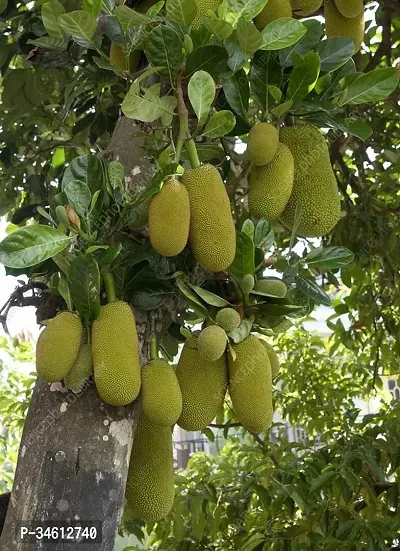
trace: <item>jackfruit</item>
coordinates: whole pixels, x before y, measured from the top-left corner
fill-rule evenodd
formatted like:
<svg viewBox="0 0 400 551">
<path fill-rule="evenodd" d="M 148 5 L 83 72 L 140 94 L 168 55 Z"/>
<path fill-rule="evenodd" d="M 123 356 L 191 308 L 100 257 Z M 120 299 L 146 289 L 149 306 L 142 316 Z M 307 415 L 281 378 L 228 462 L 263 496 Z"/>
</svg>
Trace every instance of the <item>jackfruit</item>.
<svg viewBox="0 0 400 551">
<path fill-rule="evenodd" d="M 272 161 L 278 149 L 279 137 L 278 129 L 270 123 L 260 122 L 251 128 L 247 140 L 247 150 L 249 159 L 255 166 L 262 166 Z"/>
<path fill-rule="evenodd" d="M 279 374 L 280 368 L 280 362 L 278 357 L 274 349 L 269 343 L 262 339 L 260 339 L 260 341 L 266 349 L 268 354 L 271 366 L 272 378 L 276 378 Z"/>
<path fill-rule="evenodd" d="M 227 337 L 225 331 L 217 325 L 211 325 L 203 329 L 198 338 L 198 348 L 200 356 L 205 360 L 213 362 L 221 358 L 225 351 L 227 343 Z"/>
<path fill-rule="evenodd" d="M 174 367 L 170 365 L 167 361 L 160 359 L 154 359 L 142 369 L 142 404 L 143 412 L 147 419 L 151 422 L 161 426 L 171 426 L 176 423 L 182 411 L 182 396 Z"/>
<path fill-rule="evenodd" d="M 267 25 L 273 21 L 283 17 L 292 18 L 292 10 L 290 0 L 269 0 L 261 12 L 255 17 L 254 22 L 258 30 L 262 31 Z"/>
<path fill-rule="evenodd" d="M 288 202 L 293 189 L 294 175 L 294 162 L 292 154 L 287 146 L 279 143 L 277 152 L 273 159 L 269 164 L 260 167 L 256 166 L 252 167 L 249 180 L 249 209 L 251 214 L 259 218 L 263 217 L 271 221 L 278 219 L 282 214 Z"/>
<path fill-rule="evenodd" d="M 125 55 L 123 49 L 118 45 L 112 42 L 109 55 L 111 64 L 120 69 L 121 71 L 133 73 L 137 71 L 141 60 L 142 52 L 138 50 L 133 50 L 129 55 Z"/>
<path fill-rule="evenodd" d="M 225 271 L 233 262 L 236 250 L 236 237 L 229 199 L 224 183 L 217 169 L 208 163 L 198 168 L 186 170 L 183 177 L 183 182 L 189 194 L 191 218 L 189 240 L 195 258 L 202 267 L 212 272 Z"/>
<path fill-rule="evenodd" d="M 178 421 L 178 425 L 186 430 L 192 431 L 203 430 L 211 423 L 218 413 L 224 402 L 228 381 L 228 374 L 225 354 L 215 362 L 206 361 L 201 357 L 197 347 L 197 338 L 193 335 L 186 340 L 178 363 L 176 372 L 182 394 L 183 404 L 182 413 Z"/>
<path fill-rule="evenodd" d="M 318 11 L 322 4 L 324 0 L 291 0 L 292 8 L 296 15 L 303 16 L 305 17 L 313 14 Z"/>
<path fill-rule="evenodd" d="M 222 3 L 223 0 L 196 0 L 197 8 L 197 13 L 191 25 L 192 29 L 199 29 L 202 25 L 202 17 L 207 16 L 209 10 L 215 12 L 219 7 Z"/>
<path fill-rule="evenodd" d="M 281 279 L 275 278 L 267 278 L 263 279 L 259 279 L 255 285 L 254 290 L 263 293 L 268 294 L 274 297 L 282 298 L 286 295 L 287 289 L 286 285 Z"/>
<path fill-rule="evenodd" d="M 139 393 L 141 382 L 138 342 L 134 315 L 128 303 L 121 301 L 116 301 L 101 307 L 100 316 L 93 322 L 92 335 L 92 347 L 95 383 L 100 397 L 110 405 L 119 406 L 127 405 L 135 400 Z"/>
<path fill-rule="evenodd" d="M 127 502 L 135 516 L 149 522 L 155 522 L 166 516 L 171 510 L 175 496 L 173 462 L 172 431 L 170 426 L 160 426 L 150 422 L 142 412 L 136 431 L 133 443 L 127 479 L 126 494 Z"/>
<path fill-rule="evenodd" d="M 37 343 L 36 354 L 36 370 L 39 377 L 50 383 L 55 382 L 62 381 L 71 369 L 78 355 L 81 344 L 83 333 L 83 328 L 80 318 L 72 312 L 61 312 L 55 318 L 51 319 L 40 335 Z"/>
<path fill-rule="evenodd" d="M 70 371 L 64 379 L 65 384 L 69 390 L 71 390 L 76 393 L 80 393 L 91 375 L 93 370 L 92 354 L 91 345 L 89 344 L 82 344 L 77 357 Z"/>
<path fill-rule="evenodd" d="M 326 36 L 329 37 L 344 36 L 353 40 L 355 44 L 355 54 L 360 50 L 364 37 L 365 26 L 364 19 L 364 9 L 356 16 L 352 18 L 344 17 L 337 8 L 333 0 L 325 0 L 324 6 L 325 24 Z"/>
<path fill-rule="evenodd" d="M 253 290 L 255 282 L 254 276 L 251 274 L 246 274 L 243 278 L 241 284 L 241 288 L 244 294 L 247 295 Z"/>
<path fill-rule="evenodd" d="M 335 0 L 335 4 L 340 13 L 347 18 L 353 18 L 359 16 L 364 9 L 363 0 Z"/>
<path fill-rule="evenodd" d="M 224 308 L 217 313 L 216 318 L 216 322 L 224 331 L 228 332 L 233 330 L 239 327 L 241 323 L 241 316 L 237 311 L 232 308 Z"/>
<path fill-rule="evenodd" d="M 331 231 L 340 218 L 340 199 L 336 179 L 330 163 L 329 150 L 323 134 L 316 127 L 306 124 L 295 126 L 286 127 L 280 130 L 280 139 L 290 150 L 294 159 L 294 182 L 292 194 L 286 207 L 280 219 L 285 226 L 292 229 L 295 222 L 297 205 L 299 202 L 300 208 L 297 212 L 300 222 L 297 228 L 297 234 L 304 237 L 319 237 L 325 235 Z"/>
<path fill-rule="evenodd" d="M 250 335 L 243 341 L 233 346 L 236 354 L 235 362 L 230 354 L 228 359 L 229 367 L 229 390 L 235 415 L 244 427 L 249 431 L 257 434 L 266 430 L 271 426 L 273 417 L 272 394 L 272 377 L 270 360 L 266 349 L 257 337 Z"/>
<path fill-rule="evenodd" d="M 185 247 L 188 240 L 190 221 L 190 209 L 188 192 L 182 183 L 174 179 L 169 179 L 163 186 L 160 192 L 154 196 L 150 204 L 149 213 L 149 224 L 150 240 L 153 247 L 159 254 L 169 257 L 178 255 Z"/>
</svg>

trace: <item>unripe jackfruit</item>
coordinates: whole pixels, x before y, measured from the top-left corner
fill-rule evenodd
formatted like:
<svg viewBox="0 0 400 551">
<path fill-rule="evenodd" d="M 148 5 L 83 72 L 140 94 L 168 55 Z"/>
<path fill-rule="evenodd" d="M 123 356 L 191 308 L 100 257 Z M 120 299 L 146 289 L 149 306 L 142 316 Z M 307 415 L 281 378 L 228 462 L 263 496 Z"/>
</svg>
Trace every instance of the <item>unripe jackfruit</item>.
<svg viewBox="0 0 400 551">
<path fill-rule="evenodd" d="M 262 339 L 260 339 L 260 341 L 266 349 L 268 354 L 271 366 L 272 378 L 276 378 L 279 374 L 280 368 L 280 362 L 278 357 L 274 349 L 269 343 Z"/>
<path fill-rule="evenodd" d="M 69 373 L 78 355 L 81 344 L 83 332 L 83 328 L 80 318 L 71 312 L 61 312 L 55 318 L 51 319 L 46 327 L 42 332 L 39 337 L 36 350 L 36 369 L 38 376 L 48 382 L 57 382 L 63 380 L 65 376 Z"/>
<path fill-rule="evenodd" d="M 140 391 L 141 379 L 137 333 L 134 315 L 128 303 L 121 301 L 116 301 L 101 307 L 100 316 L 93 322 L 92 335 L 92 347 L 95 383 L 100 397 L 110 405 L 119 406 L 127 405 L 135 400 Z"/>
<path fill-rule="evenodd" d="M 197 349 L 197 339 L 193 334 L 185 343 L 178 363 L 176 372 L 182 394 L 183 404 L 182 413 L 178 421 L 179 426 L 186 430 L 192 431 L 203 430 L 213 421 L 223 404 L 226 392 L 228 381 L 227 367 L 225 354 L 215 362 L 204 360 Z"/>
<path fill-rule="evenodd" d="M 279 137 L 278 130 L 272 124 L 261 122 L 251 128 L 247 140 L 247 150 L 249 159 L 255 166 L 262 166 L 272 161 L 278 149 Z"/>
<path fill-rule="evenodd" d="M 259 279 L 255 285 L 254 290 L 262 293 L 268 294 L 274 297 L 282 298 L 286 295 L 287 289 L 285 283 L 281 280 L 277 278 L 268 278 L 264 279 Z"/>
<path fill-rule="evenodd" d="M 213 11 L 215 12 L 219 7 L 222 3 L 223 0 L 196 0 L 197 8 L 197 13 L 191 25 L 192 29 L 199 29 L 202 25 L 202 17 L 207 16 L 209 10 Z"/>
<path fill-rule="evenodd" d="M 130 460 L 126 490 L 126 499 L 134 515 L 148 522 L 154 522 L 166 516 L 171 510 L 175 496 L 173 462 L 172 432 L 171 427 L 156 425 L 147 420 L 142 412 L 135 435 Z"/>
<path fill-rule="evenodd" d="M 239 327 L 241 323 L 241 316 L 237 311 L 232 308 L 224 308 L 217 313 L 216 318 L 216 322 L 224 331 L 229 332 Z"/>
<path fill-rule="evenodd" d="M 229 199 L 222 179 L 217 169 L 208 163 L 198 168 L 186 170 L 183 177 L 183 182 L 189 194 L 191 218 L 189 240 L 195 258 L 202 267 L 212 272 L 225 271 L 233 262 L 236 250 L 236 237 Z"/>
<path fill-rule="evenodd" d="M 77 357 L 71 369 L 65 378 L 64 381 L 68 389 L 76 393 L 81 392 L 85 384 L 88 380 L 92 373 L 93 369 L 92 352 L 90 344 L 82 344 Z"/>
<path fill-rule="evenodd" d="M 271 22 L 280 18 L 286 17 L 291 18 L 292 16 L 292 10 L 290 0 L 269 0 L 261 12 L 255 17 L 254 22 L 257 28 L 261 31 Z"/>
<path fill-rule="evenodd" d="M 259 218 L 264 217 L 268 220 L 272 221 L 278 219 L 282 214 L 288 202 L 293 189 L 294 175 L 294 160 L 289 148 L 279 142 L 277 152 L 273 159 L 269 164 L 260 167 L 256 166 L 252 167 L 249 180 L 249 209 L 251 214 Z"/>
<path fill-rule="evenodd" d="M 243 278 L 241 284 L 241 288 L 244 294 L 247 295 L 253 290 L 255 284 L 255 280 L 253 275 L 251 274 L 246 274 Z"/>
<path fill-rule="evenodd" d="M 336 7 L 342 15 L 348 18 L 352 18 L 356 17 L 361 14 L 364 9 L 363 0 L 335 0 Z"/>
<path fill-rule="evenodd" d="M 146 418 L 151 422 L 161 426 L 171 426 L 176 423 L 182 411 L 182 396 L 174 367 L 170 365 L 167 361 L 160 359 L 154 359 L 142 369 L 142 402 L 143 412 Z"/>
<path fill-rule="evenodd" d="M 257 337 L 249 335 L 245 340 L 233 347 L 236 353 L 235 362 L 229 354 L 229 390 L 235 415 L 244 427 L 249 431 L 257 434 L 266 430 L 271 426 L 273 417 L 272 394 L 272 378 L 270 360 L 266 349 Z"/>
<path fill-rule="evenodd" d="M 321 6 L 324 0 L 291 0 L 292 8 L 296 15 L 303 16 L 305 17 L 314 14 Z"/>
<path fill-rule="evenodd" d="M 325 24 L 326 35 L 329 39 L 331 37 L 344 36 L 353 40 L 355 44 L 355 54 L 360 50 L 364 37 L 365 26 L 364 19 L 364 9 L 357 16 L 350 18 L 343 16 L 337 8 L 333 0 L 325 0 L 324 6 Z"/>
<path fill-rule="evenodd" d="M 202 330 L 198 339 L 198 348 L 200 355 L 204 360 L 213 362 L 221 358 L 225 351 L 227 343 L 227 337 L 225 331 L 217 325 L 211 325 Z"/>
<path fill-rule="evenodd" d="M 153 247 L 159 254 L 169 257 L 178 255 L 184 248 L 188 240 L 190 221 L 190 209 L 188 192 L 182 183 L 174 179 L 169 179 L 163 186 L 160 192 L 154 196 L 150 204 L 149 213 L 149 224 L 150 240 Z"/>
<path fill-rule="evenodd" d="M 300 203 L 300 222 L 297 229 L 298 235 L 305 237 L 319 237 L 325 235 L 331 231 L 340 218 L 340 199 L 336 179 L 330 163 L 329 150 L 324 136 L 316 127 L 306 124 L 295 126 L 286 127 L 280 130 L 280 139 L 290 150 L 294 159 L 294 182 L 292 194 L 286 207 L 280 219 L 287 228 L 292 229 L 295 221 L 297 204 Z"/>
</svg>

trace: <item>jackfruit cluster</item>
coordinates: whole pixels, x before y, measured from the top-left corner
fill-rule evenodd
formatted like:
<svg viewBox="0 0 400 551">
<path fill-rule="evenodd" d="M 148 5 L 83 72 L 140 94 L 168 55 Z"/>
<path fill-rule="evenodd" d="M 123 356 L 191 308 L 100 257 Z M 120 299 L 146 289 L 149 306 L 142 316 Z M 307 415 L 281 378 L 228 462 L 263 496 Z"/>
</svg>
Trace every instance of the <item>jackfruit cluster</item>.
<svg viewBox="0 0 400 551">
<path fill-rule="evenodd" d="M 214 12 L 217 10 L 222 3 L 223 0 L 196 0 L 197 8 L 197 13 L 191 25 L 193 29 L 199 29 L 202 25 L 202 17 L 206 16 L 210 10 Z"/>
<path fill-rule="evenodd" d="M 92 354 L 91 345 L 86 343 L 81 345 L 79 352 L 75 361 L 73 364 L 71 369 L 64 379 L 65 384 L 68 389 L 76 393 L 81 392 L 85 384 L 92 374 L 93 368 Z"/>
<path fill-rule="evenodd" d="M 269 0 L 261 12 L 255 17 L 254 22 L 257 28 L 261 31 L 269 24 L 273 21 L 284 17 L 292 18 L 292 9 L 291 5 L 290 0 Z"/>
<path fill-rule="evenodd" d="M 241 323 L 241 316 L 237 311 L 232 308 L 224 308 L 217 313 L 216 318 L 216 322 L 225 332 L 229 332 L 239 327 Z"/>
<path fill-rule="evenodd" d="M 162 426 L 168 426 L 170 427 L 176 423 L 182 412 L 182 396 L 175 370 L 167 361 L 160 359 L 154 359 L 142 369 L 142 403 L 143 413 L 149 422 Z"/>
<path fill-rule="evenodd" d="M 190 223 L 190 208 L 188 192 L 182 183 L 174 179 L 169 179 L 163 186 L 160 192 L 154 196 L 150 204 L 149 213 L 149 226 L 150 240 L 153 247 L 159 254 L 169 257 L 175 256 L 182 252 L 188 240 Z"/>
<path fill-rule="evenodd" d="M 260 341 L 266 349 L 268 354 L 271 366 L 271 370 L 272 378 L 274 379 L 279 375 L 280 367 L 280 362 L 277 353 L 276 353 L 274 348 L 267 342 L 263 339 L 260 339 Z"/>
<path fill-rule="evenodd" d="M 291 4 L 293 12 L 297 15 L 305 17 L 314 14 L 321 6 L 324 0 L 291 0 Z"/>
<path fill-rule="evenodd" d="M 198 338 L 198 348 L 200 356 L 205 360 L 213 362 L 218 360 L 224 354 L 227 344 L 227 337 L 225 332 L 219 325 L 211 325 L 202 330 Z"/>
<path fill-rule="evenodd" d="M 97 319 L 93 322 L 92 333 L 92 348 L 95 383 L 100 397 L 109 404 L 115 406 L 124 406 L 134 401 L 139 393 L 141 385 L 141 378 L 138 342 L 134 315 L 128 303 L 121 301 L 116 301 L 103 306 Z"/>
<path fill-rule="evenodd" d="M 149 522 L 155 522 L 166 516 L 171 510 L 175 496 L 173 462 L 172 431 L 171 426 L 161 426 L 150 422 L 142 413 L 135 433 L 127 479 L 126 498 L 134 516 Z"/>
<path fill-rule="evenodd" d="M 269 295 L 273 297 L 281 298 L 285 297 L 287 291 L 287 287 L 281 279 L 277 278 L 266 278 L 264 279 L 259 279 L 256 283 L 254 289 L 256 291 Z"/>
<path fill-rule="evenodd" d="M 338 6 L 343 10 L 344 4 L 345 3 L 335 4 L 334 0 L 325 0 L 324 5 L 325 22 L 326 34 L 328 38 L 332 37 L 343 36 L 347 37 L 353 40 L 355 44 L 355 54 L 360 50 L 364 37 L 365 28 L 364 15 L 364 10 L 361 10 L 358 14 L 353 17 L 346 17 L 339 11 Z M 346 9 L 347 14 L 351 12 Z M 346 2 L 347 6 L 350 2 Z"/>
<path fill-rule="evenodd" d="M 340 13 L 345 17 L 349 18 L 353 18 L 359 16 L 364 10 L 363 0 L 335 0 L 335 4 Z"/>
<path fill-rule="evenodd" d="M 41 333 L 37 342 L 36 355 L 36 370 L 39 377 L 50 383 L 62 381 L 67 376 L 74 364 L 80 350 L 83 334 L 83 327 L 80 318 L 72 312 L 61 312 L 54 318 L 50 320 L 45 328 Z"/>
<path fill-rule="evenodd" d="M 270 123 L 260 122 L 251 128 L 247 140 L 247 149 L 249 160 L 256 166 L 262 166 L 272 161 L 278 149 L 279 137 L 278 129 Z"/>
<path fill-rule="evenodd" d="M 223 404 L 228 383 L 228 373 L 225 353 L 219 360 L 214 362 L 202 359 L 198 349 L 198 341 L 196 335 L 191 335 L 187 340 L 183 348 L 177 367 L 176 373 L 181 391 L 183 404 L 182 413 L 178 421 L 178 425 L 186 430 L 192 431 L 203 430 L 213 421 Z"/>
</svg>

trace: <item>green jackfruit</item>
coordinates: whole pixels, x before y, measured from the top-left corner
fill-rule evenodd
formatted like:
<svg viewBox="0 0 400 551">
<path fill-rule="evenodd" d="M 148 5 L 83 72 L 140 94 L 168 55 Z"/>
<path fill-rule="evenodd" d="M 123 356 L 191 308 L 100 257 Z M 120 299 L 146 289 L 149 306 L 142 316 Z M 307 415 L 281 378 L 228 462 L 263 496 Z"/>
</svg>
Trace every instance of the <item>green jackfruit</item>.
<svg viewBox="0 0 400 551">
<path fill-rule="evenodd" d="M 275 20 L 285 17 L 292 18 L 292 10 L 290 0 L 268 0 L 267 4 L 259 14 L 255 17 L 254 22 L 257 28 L 261 31 L 270 23 Z"/>
<path fill-rule="evenodd" d="M 178 363 L 176 372 L 182 394 L 183 404 L 182 413 L 178 421 L 179 426 L 186 430 L 192 431 L 203 430 L 211 423 L 218 413 L 224 402 L 228 381 L 227 367 L 225 354 L 216 362 L 207 361 L 202 358 L 197 348 L 197 339 L 193 334 L 185 343 Z"/>
<path fill-rule="evenodd" d="M 292 8 L 296 15 L 305 17 L 313 14 L 318 11 L 322 4 L 324 0 L 291 0 Z"/>
<path fill-rule="evenodd" d="M 182 412 L 182 396 L 174 367 L 170 365 L 167 361 L 160 359 L 154 359 L 142 369 L 142 402 L 143 412 L 147 419 L 151 422 L 161 426 L 171 426 L 175 424 Z"/>
<path fill-rule="evenodd" d="M 278 219 L 282 214 L 288 202 L 293 189 L 294 175 L 294 160 L 289 148 L 279 142 L 278 150 L 272 161 L 268 164 L 260 167 L 256 166 L 252 167 L 249 180 L 249 209 L 251 214 L 259 218 L 264 217 L 268 220 L 272 221 Z"/>
<path fill-rule="evenodd" d="M 249 159 L 255 166 L 262 166 L 272 161 L 278 149 L 279 137 L 278 129 L 270 123 L 260 122 L 251 128 L 247 140 L 247 150 Z"/>
<path fill-rule="evenodd" d="M 269 343 L 262 339 L 260 339 L 260 341 L 266 349 L 268 354 L 271 366 L 272 378 L 276 378 L 279 374 L 280 368 L 280 362 L 278 357 L 274 349 Z"/>
<path fill-rule="evenodd" d="M 364 9 L 356 16 L 352 18 L 344 17 L 337 8 L 333 0 L 325 0 L 324 6 L 325 22 L 326 36 L 329 37 L 344 36 L 353 40 L 355 44 L 355 54 L 360 50 L 364 37 L 365 26 L 364 19 Z"/>
<path fill-rule="evenodd" d="M 224 331 L 228 332 L 233 330 L 239 327 L 241 323 L 241 316 L 237 311 L 232 308 L 224 308 L 217 313 L 216 318 L 216 322 Z"/>
<path fill-rule="evenodd" d="M 61 312 L 55 318 L 51 319 L 46 327 L 41 333 L 38 340 L 36 351 L 36 369 L 38 376 L 48 382 L 61 382 L 71 369 L 78 355 L 81 344 L 83 333 L 83 329 L 81 321 L 79 317 L 71 312 Z"/>
<path fill-rule="evenodd" d="M 306 124 L 295 126 L 286 127 L 280 130 L 280 139 L 290 150 L 294 159 L 294 180 L 293 191 L 285 210 L 280 219 L 287 228 L 292 229 L 295 221 L 297 204 L 300 203 L 300 222 L 297 229 L 298 235 L 305 237 L 319 237 L 325 235 L 331 231 L 340 218 L 340 199 L 336 179 L 330 163 L 329 150 L 324 136 L 316 127 Z"/>
<path fill-rule="evenodd" d="M 189 194 L 191 218 L 189 240 L 195 258 L 202 267 L 212 272 L 225 271 L 233 262 L 236 250 L 236 237 L 229 199 L 224 183 L 217 169 L 208 163 L 198 168 L 186 170 L 183 177 L 183 182 Z"/>
<path fill-rule="evenodd" d="M 225 331 L 217 325 L 211 325 L 203 329 L 198 338 L 198 348 L 200 356 L 205 360 L 214 362 L 221 358 L 225 351 L 227 343 L 227 337 Z"/>
<path fill-rule="evenodd" d="M 93 322 L 92 335 L 92 347 L 95 383 L 100 397 L 110 405 L 119 406 L 126 405 L 134 401 L 139 394 L 141 383 L 138 342 L 134 315 L 128 303 L 121 301 L 117 301 L 101 307 L 100 316 Z"/>
<path fill-rule="evenodd" d="M 233 347 L 236 353 L 235 362 L 229 354 L 229 390 L 235 415 L 244 427 L 251 432 L 258 434 L 266 430 L 271 426 L 273 418 L 272 393 L 272 378 L 270 360 L 266 349 L 257 337 L 249 335 L 245 340 Z"/>
<path fill-rule="evenodd" d="M 197 8 L 197 12 L 196 16 L 191 25 L 193 29 L 199 29 L 202 25 L 202 17 L 207 16 L 209 10 L 213 11 L 215 12 L 219 7 L 222 3 L 223 0 L 196 0 Z"/>
<path fill-rule="evenodd" d="M 247 295 L 253 290 L 255 282 L 254 276 L 251 274 L 246 274 L 243 278 L 241 284 L 241 288 L 244 294 Z"/>
<path fill-rule="evenodd" d="M 69 390 L 71 390 L 76 393 L 81 392 L 85 384 L 88 380 L 92 373 L 93 369 L 92 352 L 90 344 L 82 344 L 77 357 L 70 371 L 64 379 L 65 384 Z"/>
<path fill-rule="evenodd" d="M 111 43 L 110 51 L 109 55 L 111 64 L 118 68 L 122 71 L 127 71 L 133 73 L 137 71 L 141 60 L 142 52 L 138 50 L 133 50 L 127 57 L 122 48 L 118 45 L 114 43 Z"/>
<path fill-rule="evenodd" d="M 155 522 L 166 516 L 171 510 L 175 496 L 173 462 L 172 429 L 168 426 L 161 426 L 151 423 L 142 413 L 136 431 L 131 454 L 126 489 L 126 499 L 135 516 L 149 522 Z"/>
<path fill-rule="evenodd" d="M 263 279 L 259 279 L 255 285 L 254 290 L 260 292 L 271 295 L 271 296 L 279 298 L 283 298 L 286 294 L 287 290 L 285 283 L 281 280 L 277 278 L 267 278 Z"/>
<path fill-rule="evenodd" d="M 364 9 L 363 0 L 335 0 L 335 4 L 340 13 L 347 18 L 353 18 L 359 16 Z"/>
<path fill-rule="evenodd" d="M 190 221 L 190 209 L 188 192 L 183 184 L 174 179 L 169 179 L 163 186 L 160 192 L 154 196 L 150 204 L 149 215 L 149 228 L 151 244 L 156 251 L 160 254 L 168 257 L 175 256 L 182 252 L 188 240 Z"/>
</svg>

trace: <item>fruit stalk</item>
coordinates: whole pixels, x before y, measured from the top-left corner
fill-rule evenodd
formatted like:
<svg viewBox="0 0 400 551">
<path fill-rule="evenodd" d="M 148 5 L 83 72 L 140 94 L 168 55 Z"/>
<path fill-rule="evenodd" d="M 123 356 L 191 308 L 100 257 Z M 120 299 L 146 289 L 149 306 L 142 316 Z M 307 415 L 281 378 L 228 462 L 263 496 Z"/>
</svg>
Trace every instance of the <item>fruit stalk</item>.
<svg viewBox="0 0 400 551">
<path fill-rule="evenodd" d="M 175 159 L 176 163 L 180 163 L 181 154 L 184 144 L 188 155 L 192 168 L 196 168 L 200 166 L 200 163 L 195 144 L 193 139 L 189 139 L 189 122 L 188 111 L 185 103 L 182 85 L 182 75 L 183 69 L 181 69 L 178 74 L 177 81 L 177 92 L 176 92 L 178 104 L 179 130 L 176 146 Z"/>
<path fill-rule="evenodd" d="M 114 279 L 112 274 L 105 268 L 103 268 L 102 272 L 103 280 L 105 285 L 107 298 L 108 303 L 116 302 L 117 299 L 115 289 Z"/>
</svg>

